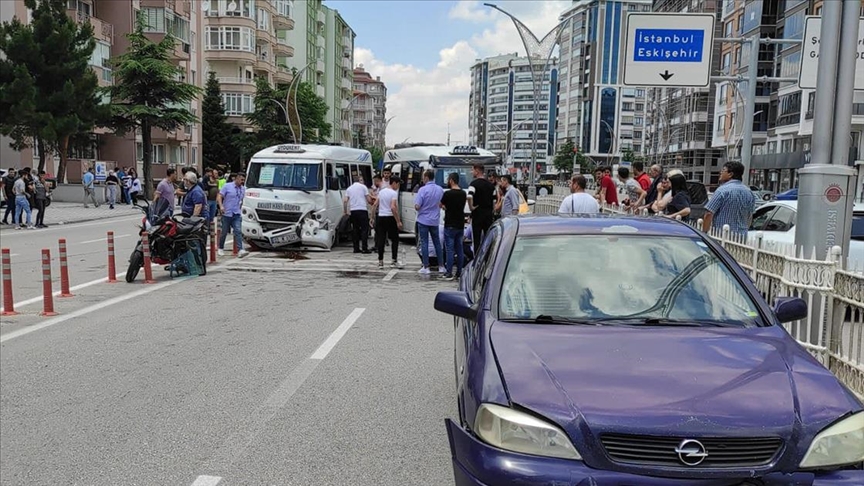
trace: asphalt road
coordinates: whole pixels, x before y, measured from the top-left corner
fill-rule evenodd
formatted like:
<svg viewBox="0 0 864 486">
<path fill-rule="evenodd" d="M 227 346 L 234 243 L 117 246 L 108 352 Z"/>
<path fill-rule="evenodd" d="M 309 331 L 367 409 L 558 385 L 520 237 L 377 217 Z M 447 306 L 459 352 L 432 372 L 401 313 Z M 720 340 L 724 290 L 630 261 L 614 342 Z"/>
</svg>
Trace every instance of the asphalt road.
<svg viewBox="0 0 864 486">
<path fill-rule="evenodd" d="M 0 236 L 0 247 L 10 249 L 12 265 L 14 303 L 36 300 L 42 296 L 42 279 L 41 252 L 43 248 L 51 251 L 53 287 L 55 291 L 60 291 L 59 238 L 66 238 L 70 283 L 72 287 L 102 279 L 107 279 L 108 270 L 107 231 L 113 231 L 115 240 L 115 261 L 118 272 L 125 272 L 128 264 L 128 258 L 137 243 L 138 228 L 134 225 L 140 222 L 140 216 L 107 219 L 102 221 L 51 226 L 45 229 L 16 231 L 4 230 Z"/>
<path fill-rule="evenodd" d="M 320 254 L 307 261 L 254 257 L 232 261 L 204 277 L 180 280 L 149 292 L 144 284 L 128 288 L 147 292 L 124 302 L 110 302 L 85 314 L 18 336 L 5 332 L 0 340 L 0 484 L 175 485 L 434 485 L 453 484 L 444 419 L 456 415 L 453 387 L 452 320 L 431 309 L 436 290 L 454 288 L 455 284 L 417 275 L 415 258 L 404 271 L 376 271 L 372 255 Z"/>
</svg>

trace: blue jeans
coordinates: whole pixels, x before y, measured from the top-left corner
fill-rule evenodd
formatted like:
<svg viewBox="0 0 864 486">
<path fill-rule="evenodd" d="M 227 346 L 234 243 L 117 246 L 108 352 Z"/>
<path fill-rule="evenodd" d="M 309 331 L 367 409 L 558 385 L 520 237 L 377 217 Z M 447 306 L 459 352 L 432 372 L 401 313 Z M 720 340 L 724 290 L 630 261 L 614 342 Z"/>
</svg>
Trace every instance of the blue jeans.
<svg viewBox="0 0 864 486">
<path fill-rule="evenodd" d="M 214 199 L 213 201 L 208 201 L 209 217 L 212 219 L 214 219 L 218 213 L 217 212 L 217 203 Z"/>
<path fill-rule="evenodd" d="M 431 233 L 433 240 L 433 247 L 440 266 L 442 262 L 442 255 L 439 229 L 438 225 L 430 226 L 418 223 L 421 249 L 421 255 L 424 269 L 429 267 L 429 238 Z"/>
<path fill-rule="evenodd" d="M 243 249 L 242 232 L 242 223 L 241 214 L 236 214 L 232 216 L 222 216 L 221 227 L 221 231 L 219 245 L 219 250 L 224 250 L 224 246 L 227 235 L 226 228 L 231 228 L 234 236 L 234 242 L 237 247 L 238 251 Z"/>
<path fill-rule="evenodd" d="M 454 256 L 457 257 L 457 269 L 456 273 L 460 274 L 464 265 L 463 241 L 464 239 L 464 228 L 451 228 L 445 227 L 444 232 L 444 236 L 446 251 L 446 273 L 452 276 L 452 272 L 454 261 Z"/>
<path fill-rule="evenodd" d="M 15 211 L 13 215 L 13 221 L 16 225 L 21 223 L 21 214 L 22 212 L 26 213 L 26 223 L 28 226 L 32 224 L 32 219 L 31 208 L 26 196 L 22 195 L 16 195 L 15 204 Z"/>
</svg>

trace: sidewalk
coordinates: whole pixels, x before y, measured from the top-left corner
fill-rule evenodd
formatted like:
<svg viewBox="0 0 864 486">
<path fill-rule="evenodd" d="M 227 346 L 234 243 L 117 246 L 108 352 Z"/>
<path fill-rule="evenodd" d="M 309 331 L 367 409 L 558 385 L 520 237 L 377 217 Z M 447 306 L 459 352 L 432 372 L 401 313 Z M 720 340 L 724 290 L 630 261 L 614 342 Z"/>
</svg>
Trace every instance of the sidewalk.
<svg viewBox="0 0 864 486">
<path fill-rule="evenodd" d="M 120 217 L 138 215 L 144 215 L 140 211 L 131 205 L 117 204 L 113 210 L 106 204 L 102 204 L 96 209 L 91 203 L 89 208 L 84 208 L 83 203 L 57 202 L 53 202 L 46 210 L 44 223 L 49 226 L 85 222 Z M 13 225 L 0 225 L 0 230 L 5 231 L 13 230 Z M 6 208 L 3 206 L 0 216 L 5 213 Z M 35 223 L 35 211 L 33 211 L 32 219 Z M 11 224 L 12 216 L 10 215 L 8 220 Z M 22 212 L 22 218 L 25 217 Z"/>
</svg>

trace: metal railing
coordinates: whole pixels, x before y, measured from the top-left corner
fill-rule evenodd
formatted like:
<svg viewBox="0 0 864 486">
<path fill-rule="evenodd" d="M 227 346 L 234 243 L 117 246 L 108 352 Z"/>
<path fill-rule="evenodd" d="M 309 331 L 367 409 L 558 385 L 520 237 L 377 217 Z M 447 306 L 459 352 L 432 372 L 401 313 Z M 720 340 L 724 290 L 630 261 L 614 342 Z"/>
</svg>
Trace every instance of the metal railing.
<svg viewBox="0 0 864 486">
<path fill-rule="evenodd" d="M 808 318 L 784 324 L 788 333 L 860 397 L 864 398 L 864 268 L 860 262 L 843 264 L 840 246 L 833 247 L 825 260 L 808 258 L 791 244 L 787 244 L 765 241 L 762 231 L 748 237 L 732 234 L 727 224 L 721 229 L 712 229 L 709 233 L 750 275 L 758 290 L 769 303 L 782 296 L 793 296 L 803 298 L 808 304 Z M 558 194 L 559 185 L 552 195 L 537 197 L 533 209 L 534 214 L 556 214 L 566 194 Z M 603 204 L 600 212 L 612 214 L 628 214 L 622 207 Z M 702 227 L 702 219 L 689 223 L 698 230 Z M 649 217 L 645 212 L 639 216 Z"/>
</svg>

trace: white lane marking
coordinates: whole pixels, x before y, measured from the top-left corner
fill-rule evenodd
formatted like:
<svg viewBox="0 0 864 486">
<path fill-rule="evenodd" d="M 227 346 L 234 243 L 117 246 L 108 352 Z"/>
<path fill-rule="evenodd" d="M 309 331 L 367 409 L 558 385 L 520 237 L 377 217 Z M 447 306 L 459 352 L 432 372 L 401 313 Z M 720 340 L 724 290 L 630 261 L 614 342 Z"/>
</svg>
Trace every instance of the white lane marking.
<svg viewBox="0 0 864 486">
<path fill-rule="evenodd" d="M 189 279 L 194 277 L 181 277 L 169 281 L 157 284 L 95 304 L 91 306 L 45 321 L 41 323 L 14 331 L 0 336 L 0 343 L 61 323 L 71 319 L 85 315 L 114 305 L 161 289 Z"/>
<path fill-rule="evenodd" d="M 77 242 L 70 243 L 74 245 L 77 244 L 87 244 L 101 242 L 106 242 L 107 240 L 107 235 L 105 238 L 96 239 L 94 240 L 90 240 L 81 242 Z M 114 237 L 115 241 L 117 239 L 132 236 L 129 234 L 125 234 L 123 235 L 115 235 Z"/>
<path fill-rule="evenodd" d="M 220 482 L 222 478 L 217 476 L 212 476 L 202 475 L 198 476 L 191 486 L 216 486 Z"/>
<path fill-rule="evenodd" d="M 49 227 L 38 230 L 38 234 L 42 234 L 55 231 L 75 229 L 85 227 L 103 225 L 135 219 L 140 222 L 143 216 L 141 215 L 135 216 L 129 215 L 131 216 L 114 217 L 100 220 L 96 222 L 88 223 L 72 223 L 56 224 Z M 19 231 L 11 232 L 3 231 L 3 237 L 4 239 L 23 235 L 32 236 L 34 233 Z"/>
<path fill-rule="evenodd" d="M 309 358 L 313 360 L 323 360 L 347 332 L 350 328 L 362 314 L 365 310 L 365 308 L 355 308 L 349 315 L 340 325 L 319 347 Z"/>
<path fill-rule="evenodd" d="M 19 254 L 15 253 L 13 253 L 8 256 L 12 257 L 19 256 Z"/>
<path fill-rule="evenodd" d="M 398 269 L 391 269 L 386 275 L 383 279 L 383 281 L 389 281 L 398 273 Z"/>
</svg>

